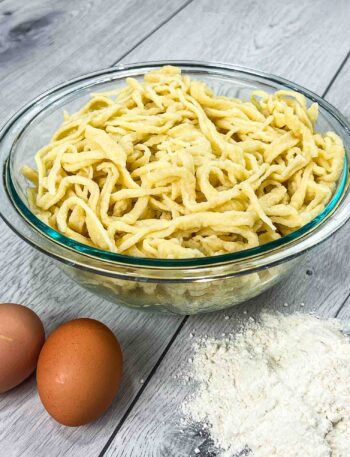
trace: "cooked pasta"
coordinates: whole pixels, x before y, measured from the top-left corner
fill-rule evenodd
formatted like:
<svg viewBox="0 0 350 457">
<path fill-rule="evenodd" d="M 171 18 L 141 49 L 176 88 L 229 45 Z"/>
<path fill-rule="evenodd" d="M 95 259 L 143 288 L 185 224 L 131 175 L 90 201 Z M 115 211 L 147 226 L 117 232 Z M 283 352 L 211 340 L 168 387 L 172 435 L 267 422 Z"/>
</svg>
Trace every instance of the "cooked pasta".
<svg viewBox="0 0 350 457">
<path fill-rule="evenodd" d="M 166 66 L 146 74 L 142 83 L 132 78 L 126 78 L 126 87 L 109 92 L 93 94 L 91 99 L 78 113 L 64 115 L 64 122 L 51 139 L 35 156 L 37 170 L 24 166 L 23 173 L 34 185 L 27 190 L 30 209 L 44 222 L 59 232 L 79 242 L 105 250 L 132 256 L 160 258 L 184 258 L 209 256 L 242 250 L 274 240 L 299 228 L 319 214 L 330 200 L 343 167 L 344 149 L 341 139 L 334 132 L 316 133 L 315 126 L 318 114 L 318 104 L 307 106 L 304 96 L 295 92 L 281 90 L 271 94 L 254 90 L 249 101 L 215 95 L 203 81 L 191 80 L 176 67 Z"/>
</svg>

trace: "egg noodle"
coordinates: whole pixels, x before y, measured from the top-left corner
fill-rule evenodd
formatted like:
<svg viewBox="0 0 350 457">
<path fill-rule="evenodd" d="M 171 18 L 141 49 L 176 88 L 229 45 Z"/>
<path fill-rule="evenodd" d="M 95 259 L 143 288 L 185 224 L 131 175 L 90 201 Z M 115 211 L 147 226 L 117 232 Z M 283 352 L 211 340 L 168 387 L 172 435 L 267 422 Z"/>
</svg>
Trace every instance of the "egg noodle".
<svg viewBox="0 0 350 457">
<path fill-rule="evenodd" d="M 307 107 L 305 97 L 299 93 L 281 90 L 271 94 L 261 91 L 252 92 L 250 101 L 215 95 L 203 81 L 191 80 L 176 67 L 166 66 L 146 74 L 142 83 L 133 78 L 127 78 L 125 87 L 114 91 L 94 94 L 91 99 L 79 112 L 69 115 L 65 113 L 63 123 L 48 145 L 44 146 L 35 156 L 37 170 L 25 166 L 22 173 L 35 185 L 27 190 L 31 210 L 44 222 L 59 232 L 79 242 L 105 250 L 132 256 L 160 258 L 184 258 L 217 255 L 253 247 L 278 238 L 301 227 L 321 212 L 331 197 L 343 167 L 344 149 L 341 139 L 333 132 L 315 133 L 315 124 L 318 114 L 317 103 Z"/>
</svg>

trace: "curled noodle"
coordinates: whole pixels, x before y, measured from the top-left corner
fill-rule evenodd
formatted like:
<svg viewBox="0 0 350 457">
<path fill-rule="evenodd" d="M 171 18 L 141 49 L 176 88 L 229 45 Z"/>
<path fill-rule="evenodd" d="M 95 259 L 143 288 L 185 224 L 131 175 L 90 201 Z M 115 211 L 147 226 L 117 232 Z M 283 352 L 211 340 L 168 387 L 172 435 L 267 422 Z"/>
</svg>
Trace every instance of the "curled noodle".
<svg viewBox="0 0 350 457">
<path fill-rule="evenodd" d="M 132 78 L 127 78 L 125 87 L 111 92 L 95 94 L 79 112 L 69 115 L 65 113 L 64 121 L 50 142 L 35 155 L 36 170 L 23 166 L 23 173 L 34 185 L 28 189 L 28 200 L 32 211 L 42 220 L 56 230 L 77 241 L 106 250 L 127 255 L 160 258 L 178 258 L 210 256 L 247 249 L 279 238 L 304 225 L 320 213 L 330 200 L 343 167 L 344 149 L 341 139 L 334 132 L 318 133 L 314 130 L 319 110 L 316 104 L 307 107 L 305 97 L 299 93 L 281 90 L 271 94 L 261 91 L 252 92 L 250 101 L 214 95 L 205 83 L 183 76 L 178 68 L 167 66 L 146 74 L 142 83 Z"/>
</svg>

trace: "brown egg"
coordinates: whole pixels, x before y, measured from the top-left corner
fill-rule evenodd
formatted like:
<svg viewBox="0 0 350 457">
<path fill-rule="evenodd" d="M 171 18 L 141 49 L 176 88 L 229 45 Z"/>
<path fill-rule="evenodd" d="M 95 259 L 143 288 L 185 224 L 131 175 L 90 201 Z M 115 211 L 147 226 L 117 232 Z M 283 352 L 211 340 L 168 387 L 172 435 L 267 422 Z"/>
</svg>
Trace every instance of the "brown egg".
<svg viewBox="0 0 350 457">
<path fill-rule="evenodd" d="M 50 415 L 61 424 L 69 426 L 77 426 L 86 424 L 95 420 L 105 412 L 112 402 L 118 391 L 121 383 L 123 362 L 121 349 L 118 341 L 112 332 L 102 323 L 92 319 L 78 319 L 66 323 L 57 328 L 48 338 L 40 354 L 37 370 L 37 380 L 39 395 L 44 406 Z"/>
<path fill-rule="evenodd" d="M 35 370 L 40 351 L 45 341 L 45 332 L 40 318 L 30 309 L 22 305 L 5 303 L 7 304 L 0 304 L 0 393 L 4 393 L 19 384 L 29 376 Z"/>
</svg>

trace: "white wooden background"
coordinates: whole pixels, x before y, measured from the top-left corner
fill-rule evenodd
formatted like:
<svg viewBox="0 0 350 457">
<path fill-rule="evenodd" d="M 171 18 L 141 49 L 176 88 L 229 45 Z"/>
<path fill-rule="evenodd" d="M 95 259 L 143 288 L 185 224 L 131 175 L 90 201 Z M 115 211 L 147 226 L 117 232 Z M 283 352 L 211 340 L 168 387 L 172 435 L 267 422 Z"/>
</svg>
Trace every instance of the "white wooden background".
<svg viewBox="0 0 350 457">
<path fill-rule="evenodd" d="M 46 89 L 75 76 L 119 63 L 163 59 L 188 59 L 221 61 L 258 68 L 288 78 L 322 95 L 350 118 L 350 2 L 345 0 L 19 0 L 0 0 L 0 104 L 1 124 L 23 104 Z M 64 321 L 77 317 L 92 317 L 102 321 L 112 328 L 122 343 L 125 359 L 125 376 L 120 394 L 105 416 L 94 424 L 76 429 L 62 427 L 49 418 L 39 402 L 33 377 L 9 393 L 0 396 L 0 457 L 24 456 L 37 457 L 74 456 L 153 456 L 157 457 L 206 456 L 206 437 L 200 437 L 195 429 L 178 430 L 179 404 L 188 391 L 176 378 L 179 369 L 185 370 L 191 353 L 191 331 L 197 336 L 206 334 L 215 335 L 234 330 L 235 316 L 253 315 L 263 306 L 290 312 L 294 310 L 315 311 L 322 315 L 350 319 L 350 286 L 348 226 L 308 255 L 300 266 L 286 281 L 259 297 L 226 313 L 188 317 L 160 316 L 119 308 L 81 289 L 69 281 L 56 266 L 21 241 L 1 222 L 0 267 L 0 300 L 4 302 L 19 302 L 31 307 L 41 316 L 48 332 Z M 197 446 L 201 454 L 194 454 Z"/>
</svg>

